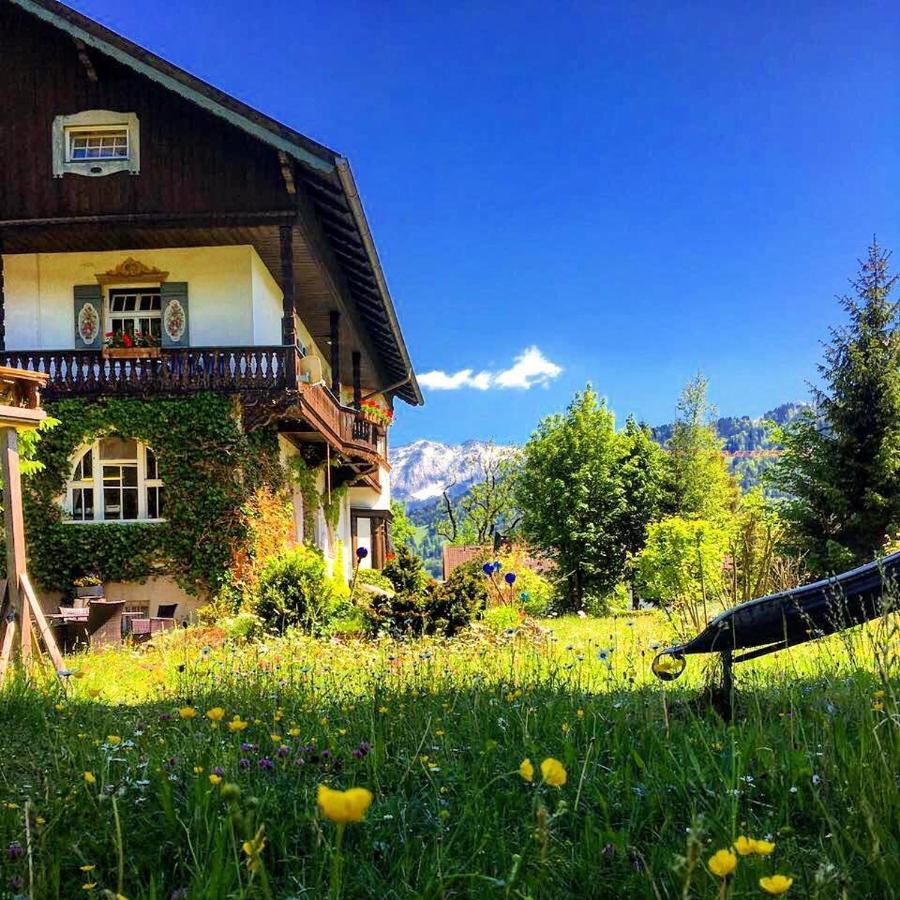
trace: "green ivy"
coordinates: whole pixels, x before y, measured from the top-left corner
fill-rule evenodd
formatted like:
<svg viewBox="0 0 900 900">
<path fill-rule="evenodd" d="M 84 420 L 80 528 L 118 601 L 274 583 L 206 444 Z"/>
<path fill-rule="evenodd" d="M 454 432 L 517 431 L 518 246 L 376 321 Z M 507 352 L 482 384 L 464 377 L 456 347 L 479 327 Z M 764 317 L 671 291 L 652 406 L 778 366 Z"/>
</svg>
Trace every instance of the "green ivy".
<svg viewBox="0 0 900 900">
<path fill-rule="evenodd" d="M 36 455 L 43 468 L 23 484 L 30 573 L 45 589 L 68 590 L 75 578 L 97 571 L 105 581 L 136 581 L 161 572 L 172 575 L 185 590 L 213 595 L 225 582 L 234 553 L 246 546 L 250 533 L 247 519 L 248 501 L 262 485 L 280 486 L 283 482 L 275 430 L 262 428 L 248 434 L 243 430 L 238 401 L 203 392 L 186 398 L 63 400 L 45 404 L 48 412 L 61 424 L 42 435 Z M 65 522 L 58 498 L 64 494 L 76 450 L 112 433 L 142 441 L 154 450 L 165 489 L 165 522 L 156 524 L 83 524 Z"/>
</svg>

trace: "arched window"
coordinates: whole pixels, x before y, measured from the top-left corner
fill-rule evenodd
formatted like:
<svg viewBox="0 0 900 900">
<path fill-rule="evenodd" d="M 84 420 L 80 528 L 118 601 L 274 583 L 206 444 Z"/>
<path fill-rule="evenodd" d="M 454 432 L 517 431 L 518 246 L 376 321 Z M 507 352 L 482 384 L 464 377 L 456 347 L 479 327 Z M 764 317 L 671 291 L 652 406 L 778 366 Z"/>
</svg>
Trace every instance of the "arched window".
<svg viewBox="0 0 900 900">
<path fill-rule="evenodd" d="M 152 449 L 141 442 L 111 435 L 78 452 L 67 490 L 66 504 L 71 520 L 81 522 L 112 521 L 160 521 L 164 514 L 164 490 L 159 475 L 156 457 Z"/>
</svg>

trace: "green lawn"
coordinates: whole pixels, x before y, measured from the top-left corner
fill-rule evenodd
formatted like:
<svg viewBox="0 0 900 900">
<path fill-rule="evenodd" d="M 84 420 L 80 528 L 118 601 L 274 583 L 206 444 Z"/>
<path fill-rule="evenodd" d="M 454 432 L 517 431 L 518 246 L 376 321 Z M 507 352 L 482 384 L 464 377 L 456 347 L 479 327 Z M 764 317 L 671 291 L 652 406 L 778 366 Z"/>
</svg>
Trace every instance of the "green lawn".
<svg viewBox="0 0 900 900">
<path fill-rule="evenodd" d="M 896 620 L 739 667 L 737 720 L 725 724 L 703 700 L 704 664 L 695 658 L 680 681 L 665 688 L 648 673 L 654 645 L 672 638 L 668 624 L 654 614 L 604 619 L 559 619 L 520 635 L 473 633 L 457 639 L 336 643 L 291 637 L 251 646 L 230 646 L 216 630 L 179 632 L 146 649 L 110 651 L 74 658 L 67 685 L 12 683 L 0 697 L 0 847 L 4 852 L 0 896 L 28 895 L 37 898 L 122 895 L 135 898 L 320 897 L 498 897 L 718 897 L 723 883 L 706 867 L 707 858 L 742 835 L 775 843 L 773 854 L 743 856 L 723 888 L 728 897 L 762 897 L 758 878 L 778 872 L 795 879 L 787 897 L 893 897 L 900 891 L 900 720 Z M 323 783 L 335 788 L 366 787 L 375 797 L 362 823 L 346 825 L 340 857 L 335 853 L 339 829 L 316 811 L 316 789 Z M 561 788 L 541 784 L 539 765 L 547 756 L 561 760 L 569 776 Z M 527 756 L 538 771 L 530 784 L 518 772 Z M 248 725 L 241 731 L 227 726 L 235 715 Z M 218 723 L 205 714 L 216 707 L 225 712 Z M 181 718 L 179 708 L 197 710 L 196 718 Z"/>
</svg>

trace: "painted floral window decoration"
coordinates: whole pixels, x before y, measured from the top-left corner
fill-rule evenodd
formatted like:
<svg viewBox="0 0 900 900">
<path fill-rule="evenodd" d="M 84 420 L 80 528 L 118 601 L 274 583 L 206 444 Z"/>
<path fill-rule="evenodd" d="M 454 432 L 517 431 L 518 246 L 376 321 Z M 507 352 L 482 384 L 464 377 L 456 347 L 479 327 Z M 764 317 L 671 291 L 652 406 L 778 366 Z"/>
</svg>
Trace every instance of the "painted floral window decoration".
<svg viewBox="0 0 900 900">
<path fill-rule="evenodd" d="M 361 402 L 360 412 L 362 417 L 373 423 L 388 427 L 393 423 L 393 411 L 389 408 L 372 399 L 368 399 Z"/>
<path fill-rule="evenodd" d="M 99 332 L 100 324 L 100 317 L 97 309 L 93 304 L 88 302 L 83 304 L 78 315 L 78 332 L 81 339 L 85 345 L 90 345 L 94 343 Z"/>
<path fill-rule="evenodd" d="M 185 311 L 181 303 L 177 300 L 172 299 L 166 304 L 163 316 L 163 327 L 166 333 L 172 342 L 176 343 L 180 341 L 184 334 L 186 329 L 186 316 Z"/>
</svg>

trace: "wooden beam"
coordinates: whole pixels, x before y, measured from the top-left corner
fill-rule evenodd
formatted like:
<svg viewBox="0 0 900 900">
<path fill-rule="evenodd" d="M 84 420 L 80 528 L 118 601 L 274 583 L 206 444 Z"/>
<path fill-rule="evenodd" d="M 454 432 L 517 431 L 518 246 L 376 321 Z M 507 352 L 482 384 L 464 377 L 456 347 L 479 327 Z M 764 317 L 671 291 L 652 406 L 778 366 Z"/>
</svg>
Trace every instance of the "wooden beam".
<svg viewBox="0 0 900 900">
<path fill-rule="evenodd" d="M 73 38 L 77 51 L 78 57 L 86 72 L 88 79 L 93 83 L 97 83 L 99 79 L 96 70 L 88 53 L 87 48 L 83 41 L 76 37 Z"/>
<path fill-rule="evenodd" d="M 27 574 L 23 571 L 20 577 L 20 585 L 37 625 L 45 646 L 57 672 L 62 672 L 65 668 L 64 659 L 56 643 L 55 638 L 41 608 Z"/>
<path fill-rule="evenodd" d="M 340 322 L 341 316 L 340 312 L 336 310 L 332 310 L 329 314 L 330 330 L 330 361 L 332 373 L 331 391 L 335 398 L 340 400 L 341 373 L 340 334 Z"/>
<path fill-rule="evenodd" d="M 295 284 L 293 258 L 293 227 L 289 225 L 283 225 L 279 227 L 281 273 L 281 287 L 283 294 L 282 340 L 284 346 L 290 348 L 286 355 L 286 369 L 287 387 L 296 386 L 296 339 L 294 314 L 295 310 Z"/>
<path fill-rule="evenodd" d="M 361 407 L 362 390 L 361 381 L 361 353 L 358 351 L 353 351 L 352 356 L 353 399 L 353 405 L 358 411 Z"/>
<path fill-rule="evenodd" d="M 5 297 L 4 274 L 3 245 L 3 238 L 0 234 L 0 351 L 5 350 Z"/>
<path fill-rule="evenodd" d="M 293 166 L 289 157 L 283 150 L 278 150 L 278 156 L 282 175 L 287 193 L 293 197 L 296 193 L 296 186 L 294 178 Z"/>
<path fill-rule="evenodd" d="M 9 606 L 18 621 L 22 619 L 22 604 L 19 589 L 20 576 L 26 571 L 26 558 L 18 445 L 18 436 L 15 427 L 0 427 L 0 476 L 3 482 L 4 519 L 6 539 L 7 570 Z M 28 637 L 23 634 L 23 641 Z"/>
</svg>

